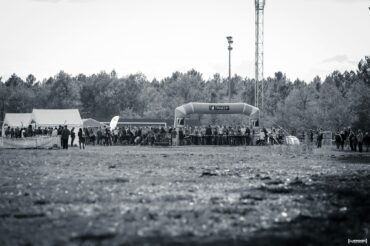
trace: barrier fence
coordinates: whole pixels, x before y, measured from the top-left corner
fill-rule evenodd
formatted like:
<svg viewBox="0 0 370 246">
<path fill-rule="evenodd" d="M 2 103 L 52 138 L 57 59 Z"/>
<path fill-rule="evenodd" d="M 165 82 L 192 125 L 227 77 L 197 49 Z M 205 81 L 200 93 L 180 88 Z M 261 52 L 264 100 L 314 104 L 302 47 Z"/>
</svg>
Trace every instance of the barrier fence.
<svg viewBox="0 0 370 246">
<path fill-rule="evenodd" d="M 17 138 L 9 138 L 1 137 L 0 140 L 0 148 L 17 149 L 40 148 L 40 149 L 56 147 L 61 147 L 61 140 L 60 136 L 35 136 L 37 137 Z"/>
</svg>

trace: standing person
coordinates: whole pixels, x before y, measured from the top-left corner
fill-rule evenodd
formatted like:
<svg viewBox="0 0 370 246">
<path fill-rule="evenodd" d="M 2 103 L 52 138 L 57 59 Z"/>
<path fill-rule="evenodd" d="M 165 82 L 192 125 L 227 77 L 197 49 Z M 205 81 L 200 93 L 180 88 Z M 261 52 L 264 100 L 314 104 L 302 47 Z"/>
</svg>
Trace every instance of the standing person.
<svg viewBox="0 0 370 246">
<path fill-rule="evenodd" d="M 123 127 L 120 132 L 121 132 L 120 136 L 120 140 L 121 144 L 125 144 L 123 143 L 127 144 L 127 138 L 126 131 L 125 127 Z M 149 130 L 148 131 L 149 133 Z"/>
<path fill-rule="evenodd" d="M 273 127 L 272 130 L 269 136 L 271 145 L 278 144 L 276 131 Z"/>
<path fill-rule="evenodd" d="M 81 144 L 84 150 L 85 148 L 85 137 L 84 133 L 80 127 L 79 129 L 78 135 L 79 141 L 79 147 L 81 150 Z"/>
<path fill-rule="evenodd" d="M 10 132 L 10 128 L 8 125 L 8 127 L 5 131 L 5 136 L 6 138 L 10 138 L 11 132 L 10 134 L 11 130 Z"/>
<path fill-rule="evenodd" d="M 354 133 L 353 131 L 349 129 L 349 144 L 351 151 L 354 151 L 354 142 L 353 144 L 354 138 Z"/>
<path fill-rule="evenodd" d="M 266 128 L 264 126 L 262 130 L 264 134 L 264 138 L 266 145 L 268 142 L 268 132 Z"/>
<path fill-rule="evenodd" d="M 20 131 L 19 127 L 16 127 L 15 132 L 15 138 L 20 138 Z"/>
<path fill-rule="evenodd" d="M 344 130 L 343 129 L 340 133 L 341 139 L 341 149 L 344 150 L 344 147 L 346 139 L 346 135 Z"/>
<path fill-rule="evenodd" d="M 222 131 L 222 145 L 227 145 L 228 143 L 228 131 L 225 125 L 224 124 Z"/>
<path fill-rule="evenodd" d="M 33 136 L 33 134 L 32 125 L 29 125 L 27 130 L 27 134 L 29 137 Z"/>
<path fill-rule="evenodd" d="M 71 147 L 75 146 L 73 144 L 75 139 L 75 135 L 74 128 L 75 130 L 74 126 L 71 130 Z"/>
<path fill-rule="evenodd" d="M 56 127 L 55 127 L 52 132 L 51 136 L 54 137 L 58 136 L 58 131 Z"/>
<path fill-rule="evenodd" d="M 110 129 L 111 128 L 106 128 L 106 142 L 108 146 L 111 146 L 112 144 L 112 133 Z"/>
<path fill-rule="evenodd" d="M 340 147 L 342 142 L 342 138 L 339 130 L 338 128 L 335 135 L 335 141 L 337 148 L 338 151 Z"/>
<path fill-rule="evenodd" d="M 88 145 L 90 142 L 90 136 L 89 132 L 87 128 L 83 128 L 83 132 L 85 137 L 84 136 L 85 140 L 85 144 L 87 142 Z"/>
<path fill-rule="evenodd" d="M 205 134 L 206 142 L 205 140 L 206 144 L 206 145 L 210 145 L 211 143 L 212 134 L 212 130 L 210 125 L 209 124 L 206 128 Z"/>
<path fill-rule="evenodd" d="M 152 146 L 154 143 L 155 138 L 154 135 L 155 134 L 153 129 L 151 126 L 148 132 L 148 138 L 147 136 L 148 140 L 148 144 L 150 144 Z M 126 134 L 127 136 L 127 131 Z"/>
<path fill-rule="evenodd" d="M 118 137 L 119 129 L 117 126 L 113 131 L 113 141 L 114 145 L 117 145 Z"/>
<path fill-rule="evenodd" d="M 351 130 L 350 129 L 349 136 L 349 144 L 351 151 L 355 151 L 356 153 L 355 144 L 354 142 L 356 137 L 353 131 Z"/>
<path fill-rule="evenodd" d="M 247 127 L 245 131 L 246 145 L 248 145 L 248 147 L 251 143 L 251 131 L 249 127 Z"/>
<path fill-rule="evenodd" d="M 68 149 L 68 143 L 70 132 L 67 127 L 67 126 L 66 124 L 64 129 L 63 129 L 61 137 L 62 141 L 62 145 L 63 149 Z"/>
<path fill-rule="evenodd" d="M 94 135 L 96 135 L 93 129 L 91 128 L 89 129 L 90 143 L 92 143 L 95 147 L 96 136 Z"/>
<path fill-rule="evenodd" d="M 362 149 L 363 145 L 364 136 L 361 130 L 358 130 L 357 139 L 358 146 L 359 152 L 362 152 L 363 148 Z"/>
<path fill-rule="evenodd" d="M 100 145 L 101 145 L 102 141 L 102 131 L 101 127 L 100 127 L 97 132 L 97 144 Z"/>
<path fill-rule="evenodd" d="M 353 147 L 354 152 L 357 152 L 358 141 L 357 136 L 353 131 L 352 141 Z"/>
<path fill-rule="evenodd" d="M 184 133 L 182 128 L 181 127 L 179 130 L 179 142 L 180 140 L 179 145 L 183 145 L 185 135 L 184 137 Z"/>
<path fill-rule="evenodd" d="M 368 132 L 366 132 L 364 136 L 364 144 L 366 148 L 366 152 L 368 152 L 370 147 L 370 136 Z"/>
<path fill-rule="evenodd" d="M 320 148 L 322 147 L 323 133 L 321 127 L 318 132 L 317 139 L 317 147 Z"/>
<path fill-rule="evenodd" d="M 260 143 L 261 141 L 265 141 L 265 136 L 266 138 L 264 129 L 260 129 L 259 138 Z M 264 143 L 267 144 L 267 142 Z"/>
<path fill-rule="evenodd" d="M 103 146 L 107 145 L 107 130 L 105 125 L 104 128 L 102 131 L 102 138 L 101 142 L 102 140 L 102 145 L 105 145 Z"/>
<path fill-rule="evenodd" d="M 310 131 L 310 139 L 311 145 L 313 143 L 314 137 L 314 133 L 312 129 Z"/>
<path fill-rule="evenodd" d="M 213 133 L 214 143 L 212 144 L 217 145 L 218 145 L 218 140 L 219 142 L 218 137 L 218 130 L 217 126 L 216 126 L 213 131 Z"/>
<path fill-rule="evenodd" d="M 128 139 L 128 143 L 130 146 L 133 142 L 133 136 L 134 136 L 132 132 L 130 127 L 126 130 L 126 134 Z M 154 129 L 154 131 L 153 131 L 155 136 L 157 136 L 158 131 L 157 133 L 156 129 Z"/>
<path fill-rule="evenodd" d="M 61 146 L 63 147 L 62 133 L 63 129 L 61 125 L 59 125 L 57 133 L 58 136 L 60 136 L 61 142 Z"/>
<path fill-rule="evenodd" d="M 350 131 L 350 127 L 346 128 L 343 129 L 344 133 L 344 139 L 345 141 L 344 145 L 347 145 L 347 143 L 349 147 L 349 139 Z"/>
</svg>

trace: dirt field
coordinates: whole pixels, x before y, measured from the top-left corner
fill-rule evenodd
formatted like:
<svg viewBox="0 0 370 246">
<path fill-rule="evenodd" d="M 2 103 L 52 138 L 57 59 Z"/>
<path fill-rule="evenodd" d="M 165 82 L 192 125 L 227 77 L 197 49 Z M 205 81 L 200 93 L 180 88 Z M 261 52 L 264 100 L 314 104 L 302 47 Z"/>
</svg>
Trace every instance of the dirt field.
<svg viewBox="0 0 370 246">
<path fill-rule="evenodd" d="M 347 245 L 347 239 L 369 239 L 370 217 L 370 153 L 353 153 L 330 150 L 314 150 L 306 148 L 268 147 L 215 147 L 196 146 L 167 148 L 137 147 L 88 147 L 84 152 L 76 148 L 67 150 L 0 150 L 0 245 L 238 245 Z"/>
</svg>

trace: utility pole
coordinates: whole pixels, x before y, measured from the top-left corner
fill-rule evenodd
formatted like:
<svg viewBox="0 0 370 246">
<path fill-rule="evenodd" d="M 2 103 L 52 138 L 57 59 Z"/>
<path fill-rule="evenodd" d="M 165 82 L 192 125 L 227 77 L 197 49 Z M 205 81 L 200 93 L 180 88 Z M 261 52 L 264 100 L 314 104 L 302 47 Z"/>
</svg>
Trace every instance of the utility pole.
<svg viewBox="0 0 370 246">
<path fill-rule="evenodd" d="M 231 52 L 233 48 L 232 48 L 231 44 L 233 44 L 233 41 L 231 36 L 228 36 L 227 39 L 229 46 L 228 44 L 229 58 L 229 71 L 228 82 L 229 100 L 229 104 L 231 101 Z"/>
<path fill-rule="evenodd" d="M 264 14 L 265 0 L 255 0 L 255 11 L 256 15 L 255 28 L 256 41 L 255 46 L 256 44 L 255 51 L 255 106 L 259 108 L 261 113 L 263 110 L 263 90 L 264 66 Z"/>
</svg>

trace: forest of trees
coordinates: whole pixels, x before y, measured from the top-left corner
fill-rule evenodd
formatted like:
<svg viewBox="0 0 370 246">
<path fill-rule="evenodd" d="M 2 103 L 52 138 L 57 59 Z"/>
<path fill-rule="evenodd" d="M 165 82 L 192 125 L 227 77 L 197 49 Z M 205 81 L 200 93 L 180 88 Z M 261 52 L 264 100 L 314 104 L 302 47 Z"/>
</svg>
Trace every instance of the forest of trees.
<svg viewBox="0 0 370 246">
<path fill-rule="evenodd" d="M 119 115 L 123 118 L 144 118 L 173 119 L 174 109 L 178 106 L 191 101 L 204 102 L 228 102 L 228 80 L 215 73 L 212 79 L 204 80 L 198 71 L 192 70 L 185 73 L 176 72 L 160 81 L 154 80 L 150 81 L 142 74 L 131 74 L 120 79 L 114 70 L 110 73 L 102 72 L 88 76 L 81 74 L 73 76 L 61 71 L 53 77 L 39 81 L 31 74 L 24 80 L 14 74 L 6 80 L 0 79 L 0 111 L 1 120 L 7 112 L 31 112 L 33 108 L 78 108 L 83 118 L 94 118 L 100 120 L 109 121 L 113 115 Z M 276 72 L 274 76 L 266 78 L 264 89 L 264 126 L 279 125 L 288 129 L 315 129 L 319 127 L 333 130 L 340 127 L 370 128 L 370 55 L 359 62 L 357 71 L 333 72 L 324 79 L 317 77 L 310 82 L 298 80 L 290 81 L 283 72 Z M 254 105 L 254 80 L 235 75 L 231 82 L 232 102 L 244 102 Z M 237 124 L 234 117 L 205 116 L 196 116 L 203 121 L 214 123 L 223 123 L 228 120 L 230 124 Z"/>
</svg>

